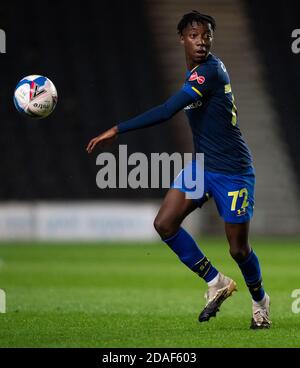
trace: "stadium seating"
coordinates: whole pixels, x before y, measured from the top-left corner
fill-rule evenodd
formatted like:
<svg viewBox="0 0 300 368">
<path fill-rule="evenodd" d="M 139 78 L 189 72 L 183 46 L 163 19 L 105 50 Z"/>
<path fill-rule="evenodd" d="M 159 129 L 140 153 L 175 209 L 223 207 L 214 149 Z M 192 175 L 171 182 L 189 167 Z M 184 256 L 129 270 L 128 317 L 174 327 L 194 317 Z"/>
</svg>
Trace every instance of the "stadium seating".
<svg viewBox="0 0 300 368">
<path fill-rule="evenodd" d="M 96 174 L 99 168 L 95 167 L 96 154 L 89 158 L 85 151 L 85 147 L 91 138 L 121 120 L 125 120 L 162 102 L 162 89 L 164 89 L 148 37 L 143 9 L 139 1 L 126 1 L 102 2 L 100 8 L 98 2 L 77 2 L 71 5 L 68 1 L 60 1 L 54 7 L 52 1 L 45 1 L 42 6 L 48 9 L 44 17 L 37 10 L 41 6 L 37 0 L 21 4 L 13 10 L 8 4 L 1 4 L 1 27 L 5 28 L 8 40 L 7 54 L 1 56 L 1 130 L 0 139 L 2 155 L 0 196 L 1 200 L 74 199 L 132 198 L 159 197 L 162 191 L 115 191 L 99 190 L 95 183 Z M 19 115 L 14 108 L 12 101 L 14 87 L 21 78 L 30 74 L 40 74 L 48 76 L 56 85 L 60 97 L 54 114 L 43 121 L 32 121 Z M 128 144 L 128 152 L 153 152 L 173 151 L 174 145 L 166 127 L 155 127 L 143 132 L 132 132 L 120 138 L 119 143 Z M 25 14 L 30 14 L 30 21 L 32 28 L 28 30 L 28 19 Z M 112 150 L 117 152 L 117 145 L 113 145 Z"/>
<path fill-rule="evenodd" d="M 176 34 L 176 27 L 181 15 L 193 9 L 215 16 L 217 27 L 213 52 L 223 60 L 229 71 L 237 105 L 241 129 L 253 153 L 257 176 L 255 215 L 252 226 L 253 231 L 261 234 L 276 233 L 282 234 L 297 233 L 299 229 L 299 188 L 296 174 L 294 169 L 296 165 L 300 171 L 298 151 L 294 148 L 294 156 L 298 157 L 296 161 L 289 154 L 288 146 L 299 146 L 299 137 L 298 110 L 299 92 L 292 89 L 287 93 L 289 86 L 297 86 L 296 79 L 300 81 L 298 64 L 294 56 L 292 69 L 286 67 L 284 71 L 288 76 L 283 88 L 279 87 L 282 81 L 282 67 L 285 58 L 291 59 L 290 32 L 286 29 L 286 43 L 280 59 L 276 60 L 277 39 L 274 32 L 281 14 L 285 14 L 286 28 L 292 27 L 287 21 L 297 17 L 296 6 L 290 7 L 283 5 L 284 9 L 278 8 L 278 17 L 270 20 L 268 16 L 268 3 L 264 6 L 258 1 L 248 3 L 235 0 L 222 1 L 218 0 L 206 0 L 199 3 L 193 0 L 180 1 L 156 0 L 146 0 L 147 11 L 149 15 L 153 39 L 157 49 L 165 83 L 169 88 L 169 93 L 180 87 L 185 66 L 183 53 Z M 210 205 L 201 210 L 203 230 L 211 232 L 222 231 L 223 225 L 219 219 L 214 205 Z M 184 150 L 190 150 L 190 134 L 183 123 L 184 116 L 178 116 L 176 123 Z M 285 126 L 286 131 L 293 127 L 289 134 L 282 134 L 281 126 Z M 255 32 L 255 23 L 260 19 L 261 27 Z M 262 54 L 269 55 L 268 61 Z M 265 24 L 267 18 L 268 28 Z M 250 5 L 253 12 L 249 11 Z M 294 68 L 298 68 L 297 74 Z"/>
</svg>

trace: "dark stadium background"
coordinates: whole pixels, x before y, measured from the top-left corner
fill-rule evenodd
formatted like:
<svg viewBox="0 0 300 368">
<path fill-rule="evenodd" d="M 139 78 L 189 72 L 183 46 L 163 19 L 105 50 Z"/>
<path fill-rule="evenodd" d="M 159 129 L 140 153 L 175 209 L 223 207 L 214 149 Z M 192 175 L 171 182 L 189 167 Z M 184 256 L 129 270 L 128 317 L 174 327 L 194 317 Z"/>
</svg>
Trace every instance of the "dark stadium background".
<svg viewBox="0 0 300 368">
<path fill-rule="evenodd" d="M 119 122 L 144 111 L 162 102 L 179 87 L 184 75 L 184 55 L 179 53 L 179 44 L 172 43 L 176 36 L 176 7 L 182 7 L 183 2 L 169 1 L 79 1 L 71 2 L 63 0 L 58 2 L 48 1 L 41 3 L 37 1 L 24 2 L 15 6 L 10 2 L 2 2 L 0 10 L 0 23 L 7 35 L 7 54 L 1 54 L 1 78 L 0 99 L 1 129 L 0 139 L 1 155 L 0 175 L 1 179 L 0 198 L 1 202 L 18 201 L 22 202 L 44 200 L 50 201 L 95 200 L 138 200 L 161 199 L 166 190 L 139 189 L 135 190 L 99 190 L 94 182 L 98 168 L 95 163 L 99 150 L 91 156 L 86 155 L 85 147 L 91 137 Z M 291 52 L 291 31 L 299 27 L 299 1 L 278 2 L 236 1 L 243 9 L 261 73 L 271 106 L 278 118 L 274 123 L 290 165 L 289 170 L 293 175 L 293 193 L 291 201 L 298 202 L 300 172 L 299 137 L 299 87 L 300 79 L 299 56 Z M 123 136 L 108 150 L 117 153 L 118 144 L 127 144 L 129 153 L 134 152 L 191 152 L 190 135 L 185 119 L 182 114 L 174 121 L 148 129 L 129 133 Z M 57 87 L 59 98 L 55 112 L 47 119 L 35 121 L 18 114 L 12 102 L 14 87 L 20 79 L 29 74 L 41 74 L 49 77 Z M 238 14 L 228 14 L 220 17 L 217 8 L 226 7 L 226 2 L 199 2 L 187 1 L 184 10 L 191 11 L 190 6 L 197 6 L 198 10 L 210 11 L 213 16 L 217 9 L 217 21 L 216 45 L 222 34 L 224 22 L 239 22 Z M 160 43 L 157 22 L 164 17 L 172 20 L 164 25 L 175 37 L 167 43 L 168 51 Z M 239 79 L 235 76 L 231 58 L 224 55 L 226 65 L 234 81 Z M 242 131 L 247 135 L 252 134 L 252 124 L 243 124 L 243 113 L 241 119 Z M 239 49 L 239 33 L 230 35 L 233 49 Z M 252 96 L 251 113 L 255 112 L 255 103 L 261 99 L 260 94 Z M 258 172 L 261 182 L 265 181 L 262 169 L 268 164 L 262 163 Z M 237 87 L 232 83 L 236 96 L 243 95 L 243 87 Z M 177 63 L 182 66 L 181 75 L 171 69 Z M 162 53 L 168 59 L 169 67 L 162 67 Z M 237 102 L 242 111 L 247 104 L 238 98 Z M 178 81 L 171 89 L 169 81 L 176 77 Z M 276 160 L 267 165 L 274 165 L 274 171 L 278 170 Z M 275 178 L 270 185 L 281 187 Z M 281 207 L 276 191 L 273 197 Z M 255 157 L 259 164 L 262 156 L 259 152 L 260 157 Z M 270 140 L 268 134 L 262 139 Z M 250 147 L 257 153 L 250 141 Z M 176 57 L 172 51 L 177 50 Z"/>
</svg>

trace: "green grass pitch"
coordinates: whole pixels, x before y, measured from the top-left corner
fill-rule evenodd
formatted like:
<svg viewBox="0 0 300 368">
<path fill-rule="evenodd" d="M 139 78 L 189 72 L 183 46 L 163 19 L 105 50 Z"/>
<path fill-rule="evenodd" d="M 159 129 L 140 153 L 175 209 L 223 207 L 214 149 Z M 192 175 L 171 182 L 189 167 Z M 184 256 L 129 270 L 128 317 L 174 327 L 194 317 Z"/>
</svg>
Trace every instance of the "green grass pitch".
<svg viewBox="0 0 300 368">
<path fill-rule="evenodd" d="M 197 319 L 204 302 L 203 295 L 206 289 L 205 283 L 181 264 L 169 248 L 161 243 L 141 243 L 133 245 L 127 243 L 85 244 L 1 244 L 0 249 L 0 288 L 5 290 L 7 299 L 7 314 L 0 314 L 0 347 L 139 347 L 172 347 L 176 348 L 199 347 L 300 347 L 300 314 L 292 313 L 292 290 L 300 289 L 299 266 L 300 240 L 284 239 L 252 241 L 252 243 L 261 261 L 265 287 L 271 297 L 271 317 L 273 324 L 270 330 L 250 330 L 251 301 L 238 268 L 230 256 L 224 239 L 203 239 L 198 242 L 216 267 L 237 281 L 239 290 L 223 304 L 218 316 L 207 323 L 199 323 Z"/>
</svg>

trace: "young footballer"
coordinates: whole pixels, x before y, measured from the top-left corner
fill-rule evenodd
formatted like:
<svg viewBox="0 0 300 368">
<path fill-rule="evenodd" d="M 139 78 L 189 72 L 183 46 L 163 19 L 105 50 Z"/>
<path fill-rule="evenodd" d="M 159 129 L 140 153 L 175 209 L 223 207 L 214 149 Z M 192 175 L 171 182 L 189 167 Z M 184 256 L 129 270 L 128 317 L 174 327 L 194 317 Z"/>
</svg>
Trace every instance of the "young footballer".
<svg viewBox="0 0 300 368">
<path fill-rule="evenodd" d="M 161 238 L 177 255 L 181 261 L 207 283 L 206 304 L 199 316 L 199 322 L 207 321 L 215 316 L 221 305 L 236 289 L 235 281 L 224 275 L 211 263 L 192 237 L 181 225 L 186 216 L 211 198 L 215 201 L 219 214 L 223 218 L 231 255 L 236 262 L 241 271 L 252 298 L 252 314 L 251 329 L 269 328 L 271 324 L 269 317 L 270 298 L 263 288 L 261 271 L 258 258 L 249 243 L 248 237 L 250 221 L 253 215 L 254 199 L 255 175 L 251 155 L 240 131 L 236 107 L 228 73 L 221 60 L 210 52 L 216 27 L 216 21 L 210 16 L 193 11 L 182 17 L 178 25 L 178 33 L 185 52 L 187 71 L 183 87 L 163 104 L 127 121 L 121 122 L 90 141 L 87 147 L 89 154 L 97 146 L 131 130 L 144 128 L 167 121 L 176 113 L 184 109 L 192 130 L 195 153 L 204 153 L 204 192 L 202 198 L 190 198 L 186 195 L 188 190 L 182 183 L 186 172 L 194 169 L 195 161 L 183 169 L 167 193 L 153 224 Z"/>
</svg>

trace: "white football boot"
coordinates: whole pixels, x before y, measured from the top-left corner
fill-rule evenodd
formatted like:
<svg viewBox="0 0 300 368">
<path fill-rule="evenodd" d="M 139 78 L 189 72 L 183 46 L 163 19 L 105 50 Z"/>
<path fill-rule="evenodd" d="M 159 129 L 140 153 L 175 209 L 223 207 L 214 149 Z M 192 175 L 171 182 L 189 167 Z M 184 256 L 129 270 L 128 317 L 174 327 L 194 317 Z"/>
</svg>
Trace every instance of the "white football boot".
<svg viewBox="0 0 300 368">
<path fill-rule="evenodd" d="M 204 296 L 207 302 L 204 308 L 200 314 L 198 318 L 200 322 L 208 321 L 211 317 L 215 317 L 217 312 L 218 312 L 221 305 L 228 297 L 232 295 L 233 292 L 237 290 L 235 281 L 224 275 L 219 273 L 217 282 L 213 286 L 209 287 L 207 291 Z"/>
<path fill-rule="evenodd" d="M 262 301 L 258 302 L 252 300 L 252 318 L 250 328 L 253 329 L 263 329 L 270 328 L 272 322 L 271 322 L 269 318 L 270 310 L 270 298 L 268 294 L 265 294 L 265 295 Z"/>
</svg>

